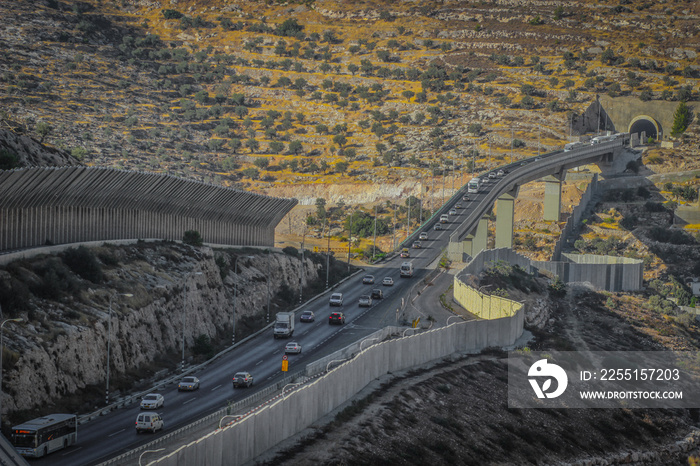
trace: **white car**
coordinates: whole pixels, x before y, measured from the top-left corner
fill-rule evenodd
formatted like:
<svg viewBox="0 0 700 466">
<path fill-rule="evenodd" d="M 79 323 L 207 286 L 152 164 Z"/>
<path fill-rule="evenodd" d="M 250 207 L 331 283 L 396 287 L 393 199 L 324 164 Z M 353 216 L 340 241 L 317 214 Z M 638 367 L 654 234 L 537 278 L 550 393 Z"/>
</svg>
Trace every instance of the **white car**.
<svg viewBox="0 0 700 466">
<path fill-rule="evenodd" d="M 302 351 L 302 347 L 296 342 L 291 342 L 286 344 L 285 349 L 285 354 L 289 354 L 293 353 L 296 354 L 300 354 Z"/>
<path fill-rule="evenodd" d="M 163 395 L 155 393 L 151 393 L 144 396 L 142 399 L 140 406 L 141 409 L 156 409 L 160 408 L 164 406 L 164 399 Z"/>
<path fill-rule="evenodd" d="M 499 177 L 503 177 L 505 175 L 505 171 L 502 169 L 501 169 L 497 172 L 497 176 Z"/>
<path fill-rule="evenodd" d="M 200 382 L 198 378 L 190 376 L 182 378 L 178 385 L 178 391 L 193 391 L 199 389 Z"/>
<path fill-rule="evenodd" d="M 330 306 L 342 306 L 343 304 L 343 294 L 341 293 L 334 293 L 329 297 L 329 302 Z"/>
<path fill-rule="evenodd" d="M 154 433 L 158 430 L 164 429 L 164 422 L 160 414 L 153 412 L 145 412 L 143 413 L 139 413 L 136 419 L 135 426 L 137 434 L 144 431 L 150 431 Z"/>
<path fill-rule="evenodd" d="M 382 282 L 382 285 L 385 286 L 393 286 L 394 282 L 392 278 L 390 277 L 385 277 Z"/>
<path fill-rule="evenodd" d="M 368 295 L 361 295 L 359 299 L 359 306 L 362 307 L 371 307 L 372 303 L 372 298 Z"/>
<path fill-rule="evenodd" d="M 456 209 L 452 209 L 449 211 L 449 215 L 457 215 L 457 211 Z"/>
<path fill-rule="evenodd" d="M 422 240 L 428 240 L 428 233 L 426 232 L 421 232 L 419 236 L 419 239 Z"/>
</svg>

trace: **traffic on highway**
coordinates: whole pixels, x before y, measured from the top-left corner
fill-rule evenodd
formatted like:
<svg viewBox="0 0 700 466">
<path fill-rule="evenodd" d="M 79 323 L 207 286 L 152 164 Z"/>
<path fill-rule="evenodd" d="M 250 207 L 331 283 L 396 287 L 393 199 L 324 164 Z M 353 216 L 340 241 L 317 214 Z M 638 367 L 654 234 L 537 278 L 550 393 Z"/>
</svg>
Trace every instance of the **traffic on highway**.
<svg viewBox="0 0 700 466">
<path fill-rule="evenodd" d="M 488 195 L 497 186 L 501 188 L 517 177 L 517 173 L 531 163 L 546 163 L 544 159 L 561 152 L 557 152 L 516 162 L 486 172 L 476 190 L 468 193 L 466 186 L 461 189 L 417 231 L 411 234 L 398 249 L 400 253 L 374 266 L 370 266 L 300 307 L 282 320 L 286 325 L 278 331 L 277 323 L 256 336 L 238 344 L 230 352 L 208 364 L 195 373 L 155 392 L 156 396 L 107 413 L 78 427 L 78 444 L 33 461 L 37 465 L 90 465 L 100 463 L 177 429 L 274 384 L 283 378 L 282 363 L 285 357 L 289 373 L 302 371 L 307 364 L 341 349 L 386 326 L 400 324 L 400 310 L 406 305 L 405 298 L 441 257 L 457 227 L 470 228 L 463 223 L 476 212 L 484 212 L 488 207 L 479 204 L 492 201 Z"/>
</svg>

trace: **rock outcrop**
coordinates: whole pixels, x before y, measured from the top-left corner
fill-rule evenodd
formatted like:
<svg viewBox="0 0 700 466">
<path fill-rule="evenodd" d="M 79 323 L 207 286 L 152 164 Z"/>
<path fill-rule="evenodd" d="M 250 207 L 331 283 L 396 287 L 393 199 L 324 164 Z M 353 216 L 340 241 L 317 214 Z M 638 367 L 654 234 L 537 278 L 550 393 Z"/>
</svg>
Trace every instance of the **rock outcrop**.
<svg viewBox="0 0 700 466">
<path fill-rule="evenodd" d="M 260 329 L 266 322 L 268 282 L 272 299 L 282 290 L 298 290 L 300 277 L 305 285 L 318 278 L 319 267 L 307 258 L 303 268 L 300 258 L 277 251 L 268 254 L 254 249 L 217 251 L 170 243 L 139 243 L 132 246 L 106 246 L 91 250 L 102 263 L 104 278 L 98 285 L 82 279 L 81 285 L 53 301 L 32 295 L 29 302 L 30 312 L 20 312 L 26 323 L 4 329 L 5 356 L 17 362 L 5 365 L 3 411 L 31 410 L 93 386 L 104 386 L 106 375 L 108 324 L 110 301 L 112 310 L 110 383 L 112 394 L 128 379 L 147 377 L 155 371 L 167 369 L 169 356 L 171 362 L 179 360 L 183 329 L 188 362 L 197 338 L 205 335 L 213 341 L 231 336 L 234 289 L 237 285 L 236 313 L 237 333 L 240 337 L 251 330 L 251 321 Z M 41 271 L 57 257 L 40 257 L 0 269 L 0 279 L 15 282 L 23 278 L 29 290 L 35 289 L 41 281 Z M 232 269 L 235 260 L 237 273 Z M 277 312 L 274 303 L 271 313 Z"/>
</svg>

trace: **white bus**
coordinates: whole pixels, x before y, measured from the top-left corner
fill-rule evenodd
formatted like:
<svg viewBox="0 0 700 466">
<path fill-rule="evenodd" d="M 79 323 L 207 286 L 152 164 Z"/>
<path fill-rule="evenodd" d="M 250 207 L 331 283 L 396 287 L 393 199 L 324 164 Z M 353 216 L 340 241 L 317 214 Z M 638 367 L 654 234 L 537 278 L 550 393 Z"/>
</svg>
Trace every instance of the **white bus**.
<svg viewBox="0 0 700 466">
<path fill-rule="evenodd" d="M 615 139 L 617 137 L 616 136 L 609 136 L 600 136 L 594 137 L 591 141 L 591 145 L 599 144 L 604 142 L 608 142 Z"/>
<path fill-rule="evenodd" d="M 18 453 L 26 457 L 41 457 L 60 449 L 73 445 L 77 442 L 77 416 L 70 414 L 53 414 L 35 419 L 13 427 L 11 434 L 11 441 Z"/>
<path fill-rule="evenodd" d="M 467 192 L 470 193 L 478 193 L 480 188 L 481 182 L 480 178 L 477 177 L 472 179 L 468 182 L 467 188 Z"/>
</svg>

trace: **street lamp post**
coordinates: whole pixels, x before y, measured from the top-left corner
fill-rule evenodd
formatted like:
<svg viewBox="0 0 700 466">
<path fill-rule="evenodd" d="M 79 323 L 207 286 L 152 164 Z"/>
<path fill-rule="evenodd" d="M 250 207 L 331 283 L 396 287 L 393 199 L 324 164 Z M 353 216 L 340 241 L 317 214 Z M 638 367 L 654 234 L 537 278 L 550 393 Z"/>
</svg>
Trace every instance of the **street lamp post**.
<svg viewBox="0 0 700 466">
<path fill-rule="evenodd" d="M 107 350 L 106 382 L 106 405 L 110 404 L 109 403 L 109 390 L 110 368 L 110 355 L 111 333 L 112 307 L 113 298 L 119 294 L 126 297 L 132 297 L 134 294 L 126 293 L 115 293 L 110 296 L 109 305 L 108 330 L 108 336 L 107 341 L 108 345 Z"/>
<path fill-rule="evenodd" d="M 329 287 L 329 278 L 330 256 L 330 233 L 331 227 L 330 222 L 327 218 L 328 229 L 327 250 L 327 255 L 326 260 L 327 258 L 326 269 L 326 289 L 330 288 Z"/>
<path fill-rule="evenodd" d="M 0 325 L 0 423 L 1 425 L 2 411 L 2 405 L 1 407 L 2 399 L 2 371 L 3 343 L 3 333 L 2 329 L 7 322 L 23 322 L 23 318 L 10 318 L 12 319 L 7 319 L 3 321 Z M 1 314 L 1 307 L 0 309 L 0 316 Z"/>
<path fill-rule="evenodd" d="M 374 225 L 373 251 L 373 255 L 372 258 L 374 262 L 376 255 L 376 237 L 377 217 L 377 205 L 375 205 Z"/>
<path fill-rule="evenodd" d="M 234 282 L 234 300 L 232 308 L 232 347 L 235 343 L 235 315 L 237 303 L 237 291 L 238 287 L 237 283 L 238 279 L 238 269 L 237 265 L 239 256 L 234 259 L 234 274 L 236 274 L 236 279 Z M 249 259 L 253 259 L 253 256 L 242 256 Z"/>
<path fill-rule="evenodd" d="M 185 281 L 183 288 L 184 292 L 184 297 L 181 315 L 181 328 L 182 326 L 181 335 L 181 372 L 184 372 L 185 358 L 185 311 L 187 303 L 187 293 L 188 279 L 190 275 L 202 275 L 202 272 L 191 272 L 186 276 Z"/>
<path fill-rule="evenodd" d="M 266 322 L 269 323 L 270 317 L 270 281 L 271 277 L 270 272 L 270 248 L 268 248 L 267 257 L 267 312 L 267 317 Z"/>
</svg>

